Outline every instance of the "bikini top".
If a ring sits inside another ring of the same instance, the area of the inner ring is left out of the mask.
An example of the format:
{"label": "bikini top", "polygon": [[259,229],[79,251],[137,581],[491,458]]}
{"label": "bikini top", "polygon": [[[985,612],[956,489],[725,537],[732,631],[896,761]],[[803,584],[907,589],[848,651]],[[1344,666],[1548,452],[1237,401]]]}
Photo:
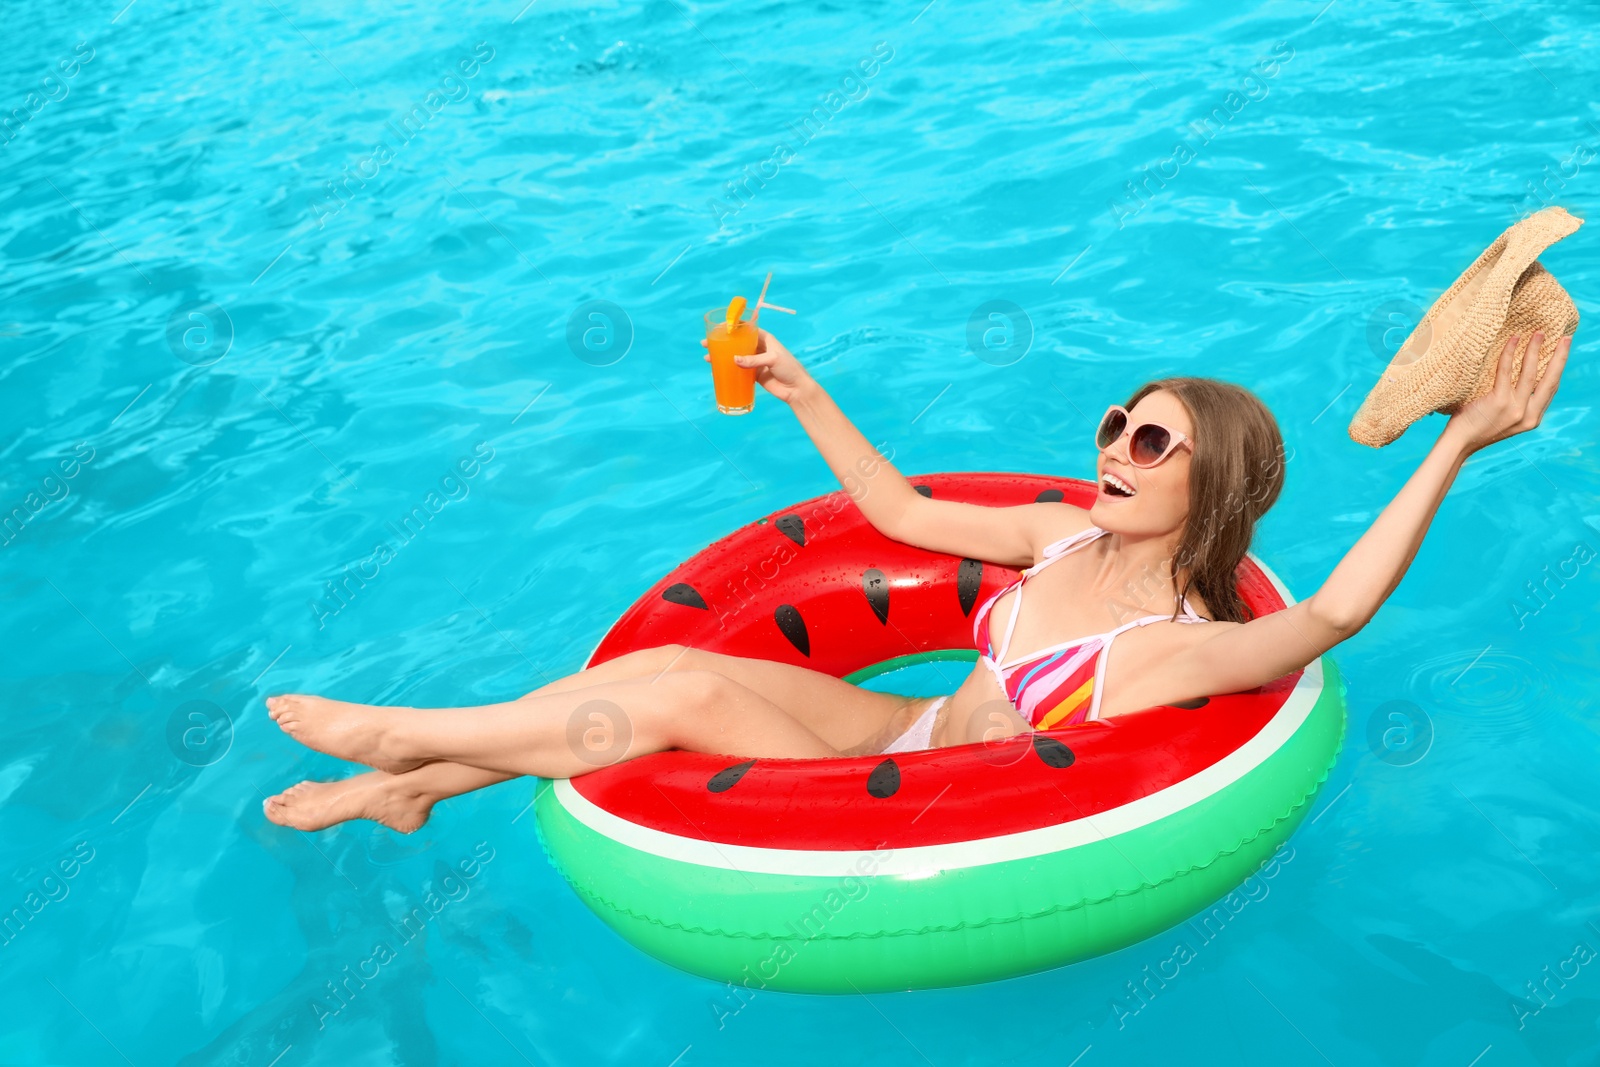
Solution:
{"label": "bikini top", "polygon": [[[1098,719],[1107,654],[1114,639],[1129,629],[1173,618],[1166,614],[1152,614],[1131,621],[1106,632],[1073,639],[1009,661],[1005,657],[1020,610],[1025,580],[1050,564],[1108,532],[1094,526],[1046,546],[1041,561],[1023,571],[1019,578],[984,601],[974,619],[974,638],[980,661],[987,665],[1016,710],[1034,729],[1043,730]],[[1011,614],[998,654],[994,648],[988,620],[995,601],[1013,589],[1017,590]],[[1195,623],[1210,621],[1198,616],[1184,597],[1178,622]]]}

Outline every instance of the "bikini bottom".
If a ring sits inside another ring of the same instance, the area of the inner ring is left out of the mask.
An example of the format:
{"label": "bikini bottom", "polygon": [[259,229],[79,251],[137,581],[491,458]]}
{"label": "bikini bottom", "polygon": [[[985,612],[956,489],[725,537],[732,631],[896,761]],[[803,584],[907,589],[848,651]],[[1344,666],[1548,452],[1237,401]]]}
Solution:
{"label": "bikini bottom", "polygon": [[931,737],[938,710],[948,700],[948,696],[940,696],[929,705],[905,732],[891,742],[882,752],[886,754],[927,749],[932,747]]}

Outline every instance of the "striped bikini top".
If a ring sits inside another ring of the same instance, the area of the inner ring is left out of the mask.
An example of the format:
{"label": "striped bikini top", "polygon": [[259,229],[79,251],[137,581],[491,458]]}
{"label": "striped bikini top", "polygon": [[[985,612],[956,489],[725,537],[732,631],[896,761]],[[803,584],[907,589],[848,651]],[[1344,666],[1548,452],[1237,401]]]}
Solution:
{"label": "striped bikini top", "polygon": [[[988,666],[1016,710],[1034,729],[1044,730],[1098,719],[1107,657],[1113,639],[1129,629],[1173,618],[1166,614],[1142,616],[1105,633],[1076,638],[1009,661],[1005,658],[1020,609],[1024,582],[1035,573],[1108,532],[1094,526],[1046,546],[1041,561],[1023,571],[1021,577],[986,600],[974,619],[974,638],[980,661]],[[1011,616],[997,653],[994,648],[988,620],[995,601],[1014,588],[1016,592]],[[1188,623],[1204,622],[1184,597],[1178,621]]]}

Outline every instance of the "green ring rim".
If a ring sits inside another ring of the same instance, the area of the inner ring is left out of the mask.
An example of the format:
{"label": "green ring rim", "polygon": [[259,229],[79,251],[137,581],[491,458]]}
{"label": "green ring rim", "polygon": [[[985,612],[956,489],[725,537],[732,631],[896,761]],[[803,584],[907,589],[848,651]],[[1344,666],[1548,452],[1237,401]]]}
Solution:
{"label": "green ring rim", "polygon": [[881,675],[916,665],[939,662],[976,662],[979,654],[976,649],[940,649],[903,655],[875,663],[844,675],[842,680],[856,685]]}

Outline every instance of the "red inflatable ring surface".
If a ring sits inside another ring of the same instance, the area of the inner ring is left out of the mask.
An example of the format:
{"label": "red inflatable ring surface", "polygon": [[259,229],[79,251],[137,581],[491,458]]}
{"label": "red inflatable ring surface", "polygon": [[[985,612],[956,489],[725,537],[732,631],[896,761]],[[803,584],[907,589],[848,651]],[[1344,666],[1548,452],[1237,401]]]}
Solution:
{"label": "red inflatable ring surface", "polygon": [[[679,751],[651,754],[567,780],[540,783],[536,812],[546,852],[590,907],[634,944],[681,968],[753,986],[827,992],[948,985],[1024,973],[1121,947],[1181,920],[1231,890],[1287,837],[1325,778],[1343,735],[1344,711],[1331,665],[1324,659],[1258,690],[998,741],[895,754],[816,760],[760,759]],[[713,543],[657,582],[612,626],[589,659],[595,665],[633,650],[672,644],[802,665],[853,681],[929,659],[974,659],[971,616],[978,603],[1019,576],[1013,568],[916,549],[878,534],[844,493],[838,491],[774,513]],[[995,506],[1055,500],[1089,506],[1095,487],[1079,480],[1024,474],[932,474],[911,479],[925,495]],[[1240,594],[1257,614],[1282,609],[1288,595],[1256,560],[1247,559],[1240,569]]]}

